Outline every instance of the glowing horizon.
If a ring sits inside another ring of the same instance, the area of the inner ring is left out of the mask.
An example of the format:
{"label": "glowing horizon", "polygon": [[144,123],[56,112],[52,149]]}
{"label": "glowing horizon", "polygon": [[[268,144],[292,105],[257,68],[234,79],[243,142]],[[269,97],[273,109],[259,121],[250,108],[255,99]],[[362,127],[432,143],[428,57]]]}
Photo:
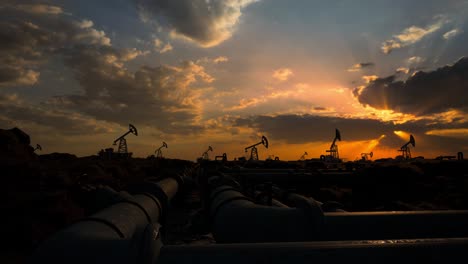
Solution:
{"label": "glowing horizon", "polygon": [[[113,140],[126,132],[129,122],[137,127],[140,135],[127,137],[129,149],[136,157],[148,157],[164,141],[170,145],[164,152],[167,157],[195,160],[210,144],[218,154],[227,153],[230,158],[244,156],[243,149],[264,134],[271,142],[271,148],[259,155],[264,159],[270,155],[296,160],[307,150],[309,158],[324,155],[336,127],[343,133],[343,142],[338,142],[341,156],[349,161],[359,158],[360,154],[375,150],[375,158],[395,157],[398,148],[409,140],[409,134],[415,135],[418,142],[415,151],[428,157],[468,150],[468,122],[467,103],[468,51],[465,46],[468,36],[468,23],[462,22],[468,12],[468,4],[462,0],[449,3],[435,3],[424,10],[402,0],[398,4],[370,1],[357,5],[351,1],[340,3],[340,9],[332,3],[300,0],[289,3],[280,0],[214,1],[198,1],[198,9],[188,2],[164,4],[160,1],[118,1],[110,11],[107,2],[85,1],[48,1],[44,3],[18,3],[14,0],[0,6],[0,33],[5,36],[4,44],[0,46],[0,128],[20,127],[30,135],[33,143],[43,145],[43,153],[68,152],[81,156],[94,155],[101,149],[112,147]],[[398,22],[387,8],[398,14],[416,14],[411,16],[400,16]]]}

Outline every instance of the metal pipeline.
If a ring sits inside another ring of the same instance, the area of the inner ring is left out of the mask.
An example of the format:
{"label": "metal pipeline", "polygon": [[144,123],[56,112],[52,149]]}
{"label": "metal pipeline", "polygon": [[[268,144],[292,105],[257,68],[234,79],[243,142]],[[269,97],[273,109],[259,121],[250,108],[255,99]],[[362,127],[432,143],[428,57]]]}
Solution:
{"label": "metal pipeline", "polygon": [[466,259],[466,252],[468,248],[468,238],[415,239],[393,240],[353,241],[313,242],[281,243],[230,244],[175,246],[166,246],[161,249],[161,253],[158,264],[173,263],[199,263],[210,264],[221,263],[225,264],[276,263],[324,263],[331,264],[354,263],[389,263],[393,264],[436,263],[459,263],[461,259]]}
{"label": "metal pipeline", "polygon": [[281,201],[285,203],[286,205],[296,207],[303,207],[311,203],[316,204],[325,212],[346,212],[345,210],[341,209],[342,205],[337,202],[328,202],[324,203],[316,200],[310,197],[308,197],[287,191],[281,189],[276,187],[272,187],[272,191],[275,196]]}
{"label": "metal pipeline", "polygon": [[274,188],[273,184],[271,182],[267,182],[265,183],[254,187],[255,191],[253,191],[253,195],[256,202],[260,204],[265,205],[279,207],[288,207],[287,205],[274,198],[273,188]]}
{"label": "metal pipeline", "polygon": [[325,224],[322,229],[323,237],[327,240],[380,239],[426,238],[457,237],[468,237],[468,211],[464,210],[446,210],[444,211],[406,211],[372,212],[335,212],[325,213]]}
{"label": "metal pipeline", "polygon": [[304,184],[308,186],[322,186],[325,184],[338,184],[342,186],[352,186],[356,176],[351,172],[336,172],[332,173],[312,172],[308,172],[300,170],[272,170],[258,169],[242,170],[222,171],[222,175],[231,177],[244,184],[261,184],[265,182],[270,182],[284,186],[296,186]]}
{"label": "metal pipeline", "polygon": [[32,257],[32,261],[42,263],[153,263],[157,256],[162,245],[159,233],[159,223],[170,200],[174,197],[182,183],[182,179],[177,177],[164,179],[157,182],[149,181],[134,189],[133,194],[121,193],[121,200],[91,216],[79,221],[65,229],[58,232],[39,246]]}
{"label": "metal pipeline", "polygon": [[255,200],[259,202],[259,204],[277,207],[284,207],[284,208],[288,207],[287,205],[272,197],[271,196],[269,193],[261,192],[257,191],[256,193],[255,191]]}
{"label": "metal pipeline", "polygon": [[259,205],[232,187],[224,185],[212,190],[210,197],[211,202],[210,207],[210,213],[212,220],[212,232],[215,239],[218,243],[263,242],[298,241],[304,241],[313,236],[317,234],[316,225],[308,224],[315,220],[320,221],[323,217],[318,210],[313,210],[310,208],[302,208],[276,207]]}
{"label": "metal pipeline", "polygon": [[332,240],[404,239],[420,238],[455,237],[468,237],[468,211],[405,211],[383,212],[323,212],[318,203],[304,201],[295,208],[287,208],[258,205],[231,186],[223,185],[212,190],[210,197],[210,213],[212,220],[212,230],[214,238],[220,243],[278,242],[297,241]]}

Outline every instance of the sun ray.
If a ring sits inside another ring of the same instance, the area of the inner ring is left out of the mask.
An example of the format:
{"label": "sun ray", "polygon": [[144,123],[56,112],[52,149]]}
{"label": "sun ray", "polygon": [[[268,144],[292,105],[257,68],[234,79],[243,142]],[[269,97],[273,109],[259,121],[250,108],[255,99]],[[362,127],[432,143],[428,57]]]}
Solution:
{"label": "sun ray", "polygon": [[410,134],[409,133],[404,131],[399,131],[400,130],[396,131],[393,131],[393,133],[402,139],[407,140],[410,138]]}

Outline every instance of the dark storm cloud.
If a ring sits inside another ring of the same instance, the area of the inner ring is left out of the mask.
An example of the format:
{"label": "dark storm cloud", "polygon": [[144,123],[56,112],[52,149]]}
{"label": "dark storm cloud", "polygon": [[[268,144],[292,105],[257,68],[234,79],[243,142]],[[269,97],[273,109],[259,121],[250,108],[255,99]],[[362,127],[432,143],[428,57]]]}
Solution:
{"label": "dark storm cloud", "polygon": [[335,128],[337,128],[341,131],[343,140],[364,140],[372,138],[377,138],[381,135],[393,130],[393,124],[370,119],[354,119],[335,117],[331,117],[308,115],[282,115],[278,116],[258,116],[246,119],[237,119],[234,126],[244,126],[254,128],[261,132],[267,133],[277,140],[282,140],[287,142],[296,144],[317,141],[326,141],[330,138],[334,138]]}
{"label": "dark storm cloud", "polygon": [[[16,103],[6,103],[6,98],[14,98],[3,93],[2,105],[5,109],[0,114],[3,120],[20,120],[25,122],[40,123],[66,133],[70,133],[69,129],[77,126],[68,122],[73,117],[78,124],[82,123],[87,131],[95,131],[88,127],[100,122],[118,124],[126,126],[129,122],[155,127],[164,132],[185,135],[199,132],[203,127],[197,123],[202,112],[198,98],[199,92],[190,86],[199,83],[209,83],[214,79],[205,72],[203,67],[193,62],[187,61],[175,66],[164,66],[152,67],[144,65],[131,72],[125,66],[125,62],[147,53],[134,49],[121,49],[113,47],[105,32],[95,29],[92,20],[76,20],[73,16],[62,14],[63,10],[57,7],[37,4],[17,5],[12,4],[5,7],[0,7],[0,63],[0,87],[31,86],[39,80],[41,67],[53,59],[62,59],[65,66],[70,68],[74,77],[82,89],[81,94],[58,96],[51,98],[42,104],[34,106],[16,97]],[[84,130],[77,128],[78,133]],[[10,108],[7,112],[6,105]]]}
{"label": "dark storm cloud", "polygon": [[369,105],[378,109],[391,109],[398,112],[418,114],[427,114],[440,113],[448,110],[455,109],[466,112],[468,109],[466,98],[468,98],[468,58],[462,58],[453,65],[445,66],[434,71],[428,72],[419,71],[405,81],[396,81],[395,76],[377,79],[361,90],[355,92],[360,103],[364,105]]}
{"label": "dark storm cloud", "polygon": [[393,131],[398,130],[409,131],[409,133],[422,134],[432,129],[466,128],[468,123],[452,123],[443,125],[435,123],[431,120],[423,120],[413,121],[398,125],[391,122],[385,122],[373,119],[356,119],[340,117],[319,116],[309,115],[280,115],[278,116],[256,116],[248,118],[240,118],[234,121],[234,127],[247,127],[256,129],[259,133],[265,133],[274,139],[294,144],[308,143],[308,142],[332,140],[335,134],[335,128],[339,129],[343,140],[347,141],[366,140],[379,138],[382,135],[393,135]]}
{"label": "dark storm cloud", "polygon": [[366,62],[364,63],[359,63],[359,64],[362,68],[374,66],[375,64],[371,62]]}
{"label": "dark storm cloud", "polygon": [[79,44],[104,45],[110,45],[110,40],[103,31],[96,30],[89,22],[83,21],[74,21],[64,16],[60,15],[62,11],[59,7],[44,5],[24,4],[22,5],[10,5],[0,8],[0,50],[0,87],[12,87],[22,85],[33,85],[39,80],[40,74],[39,67],[52,55],[69,46]]}
{"label": "dark storm cloud", "polygon": [[176,1],[168,0],[134,0],[142,16],[146,20],[156,20],[158,24],[168,28],[175,35],[182,36],[206,47],[214,46],[230,37],[241,15],[241,9],[257,0],[180,0]]}
{"label": "dark storm cloud", "polygon": [[109,133],[110,131],[104,122],[100,124],[94,120],[76,113],[50,109],[39,106],[32,105],[27,102],[22,100],[16,95],[8,95],[0,94],[0,123],[2,127],[6,127],[17,126],[18,124],[31,123],[37,125],[44,126],[66,135],[93,135],[101,133]]}
{"label": "dark storm cloud", "polygon": [[155,67],[143,66],[134,72],[128,71],[122,64],[122,55],[115,49],[111,47],[97,47],[82,46],[68,51],[64,54],[66,65],[72,69],[85,94],[57,97],[47,102],[51,105],[73,109],[86,114],[99,120],[104,120],[122,124],[131,122],[154,126],[167,133],[186,134],[198,133],[202,127],[196,124],[200,109],[197,103],[197,93],[188,86],[198,81],[209,82],[213,79],[204,72],[204,68],[192,62],[188,61],[177,67],[161,66]]}
{"label": "dark storm cloud", "polygon": [[39,72],[34,70],[35,66],[42,57],[38,46],[42,45],[46,42],[48,42],[47,38],[41,38],[41,32],[34,24],[25,22],[15,23],[0,21],[0,51],[0,87],[10,86],[14,86],[23,84],[27,85],[36,83]]}

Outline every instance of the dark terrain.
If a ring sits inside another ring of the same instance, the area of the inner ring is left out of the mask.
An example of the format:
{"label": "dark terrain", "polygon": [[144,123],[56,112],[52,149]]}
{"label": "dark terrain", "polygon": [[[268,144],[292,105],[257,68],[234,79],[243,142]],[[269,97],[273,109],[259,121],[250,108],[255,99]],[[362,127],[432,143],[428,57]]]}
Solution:
{"label": "dark terrain", "polygon": [[[326,169],[325,165],[311,160],[293,162],[273,161],[255,163],[226,161],[209,161],[198,163],[183,160],[147,158],[105,159],[98,156],[80,157],[65,153],[56,153],[41,155],[30,146],[30,137],[18,128],[8,130],[0,130],[1,201],[1,210],[3,214],[0,226],[3,243],[1,263],[24,263],[38,245],[52,234],[65,227],[108,206],[110,202],[106,193],[111,189],[117,191],[126,191],[148,178],[162,178],[178,175],[185,179],[184,184],[173,201],[164,228],[163,243],[168,244],[193,244],[216,243],[210,233],[209,222],[203,215],[203,182],[200,175],[200,167],[214,171],[223,170],[230,171],[242,168],[257,168],[304,174],[302,178],[293,178],[268,179],[268,184],[285,190],[292,191],[328,204],[332,203],[347,211],[402,211],[425,210],[468,210],[468,160],[418,160],[403,162],[383,162],[349,163],[337,169]],[[236,179],[242,183],[243,191],[246,195],[254,195],[256,191],[265,188],[261,181]]]}

